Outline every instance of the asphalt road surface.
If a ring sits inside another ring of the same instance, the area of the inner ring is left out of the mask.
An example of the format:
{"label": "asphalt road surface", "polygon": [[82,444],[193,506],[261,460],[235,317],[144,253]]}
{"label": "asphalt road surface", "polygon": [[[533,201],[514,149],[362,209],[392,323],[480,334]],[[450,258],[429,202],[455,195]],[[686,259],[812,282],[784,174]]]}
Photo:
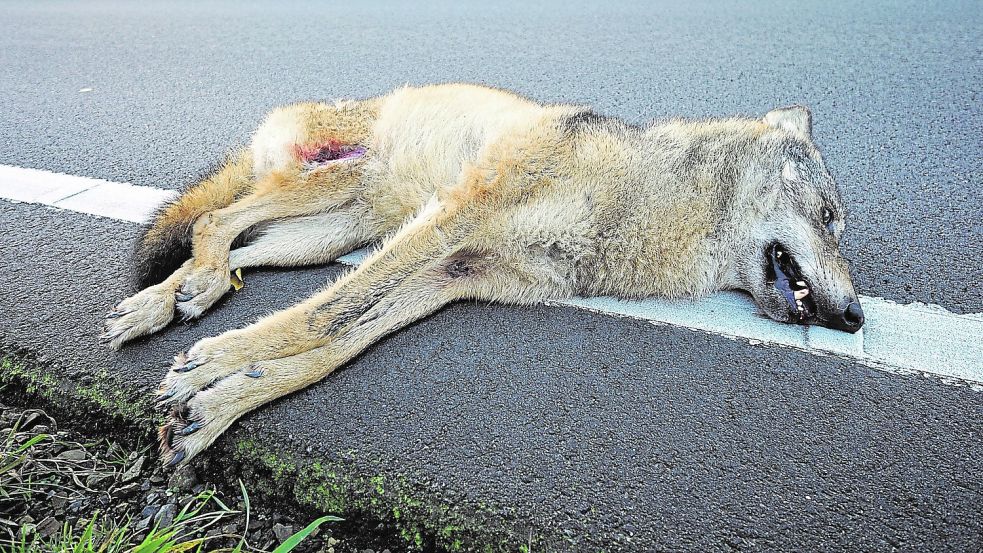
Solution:
{"label": "asphalt road surface", "polygon": [[[979,281],[983,266],[983,43],[979,2],[925,3],[628,3],[520,2],[495,4],[357,2],[335,4],[237,4],[0,3],[0,163],[169,188],[179,188],[241,143],[272,105],[303,99],[371,96],[408,82],[473,81],[507,87],[541,100],[578,102],[635,122],[671,116],[761,114],[776,106],[800,102],[813,108],[816,139],[839,181],[850,215],[844,243],[860,293],[899,301],[935,303],[958,313],[983,312]],[[342,447],[359,451],[379,470],[405,473],[461,505],[488,504],[537,529],[549,529],[583,550],[691,549],[977,550],[983,546],[983,394],[929,378],[891,374],[843,360],[564,308],[456,305],[388,339],[324,382],[245,418],[232,434],[270,440],[291,433],[289,448],[331,458]],[[70,376],[109,367],[134,391],[155,385],[172,355],[195,342],[304,297],[338,272],[338,267],[250,273],[246,288],[196,324],[177,326],[115,354],[94,346],[102,313],[130,290],[122,274],[137,225],[0,200],[0,344],[36,351]]]}

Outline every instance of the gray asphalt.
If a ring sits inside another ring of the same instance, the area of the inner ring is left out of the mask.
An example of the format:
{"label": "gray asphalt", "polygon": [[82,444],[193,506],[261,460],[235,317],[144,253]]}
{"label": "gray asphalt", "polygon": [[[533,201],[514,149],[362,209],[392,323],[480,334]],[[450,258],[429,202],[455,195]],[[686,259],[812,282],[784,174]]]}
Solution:
{"label": "gray asphalt", "polygon": [[[358,2],[338,5],[25,3],[0,5],[0,162],[173,189],[183,185],[247,137],[269,106],[302,99],[374,95],[401,84],[459,80],[505,86],[542,100],[580,102],[636,122],[668,116],[760,114],[775,106],[804,102],[814,110],[816,137],[840,183],[851,216],[844,243],[861,294],[935,303],[960,313],[983,311],[977,287],[983,264],[983,163],[979,90],[983,90],[983,12],[978,3],[724,3],[502,3],[495,6],[429,2],[398,5]],[[983,547],[983,400],[980,393],[920,377],[892,375],[840,360],[562,308],[457,305],[390,338],[326,381],[244,419],[228,440],[250,436],[327,459],[353,448],[370,471],[401,475],[460,506],[490,505],[507,520],[567,536],[585,550],[793,550],[977,550]],[[180,325],[114,355],[94,345],[102,313],[130,290],[121,275],[137,226],[38,207],[0,203],[0,346],[25,348],[45,358],[70,379],[107,368],[135,393],[156,385],[174,352],[305,296],[338,273],[338,267],[248,273],[247,288],[196,324]]]}
{"label": "gray asphalt", "polygon": [[[983,394],[964,386],[950,386],[922,376],[900,376],[839,360],[781,348],[757,346],[701,333],[593,314],[571,308],[478,306],[456,305],[376,345],[351,365],[310,388],[245,417],[217,446],[248,438],[315,460],[354,461],[365,474],[407,479],[427,497],[441,498],[456,510],[495,512],[504,526],[548,537],[556,550],[835,550],[974,551],[983,546],[983,439]],[[132,394],[147,394],[162,378],[173,354],[199,339],[238,326],[299,299],[340,273],[337,266],[294,271],[289,289],[280,271],[249,272],[245,288],[199,322],[174,327],[113,354],[96,343],[104,309],[131,289],[121,274],[138,226],[38,206],[0,203],[4,268],[0,275],[0,347],[16,346],[41,356],[62,378],[82,382],[106,369]]]}
{"label": "gray asphalt", "polygon": [[21,3],[4,5],[0,25],[0,162],[168,188],[180,187],[222,158],[231,145],[243,144],[270,106],[305,99],[373,96],[405,83],[476,81],[514,89],[537,99],[591,104],[603,112],[639,122],[670,116],[761,114],[776,106],[802,102],[814,109],[815,133],[842,188],[851,215],[844,243],[862,293],[896,300],[936,303],[958,312],[983,312],[983,295],[972,290],[980,276],[983,227],[983,116],[980,93],[983,88],[983,9],[977,1],[932,3],[883,1],[788,3],[775,0],[742,4],[677,2],[587,3],[565,1],[480,3],[418,2],[269,3],[265,4]]}

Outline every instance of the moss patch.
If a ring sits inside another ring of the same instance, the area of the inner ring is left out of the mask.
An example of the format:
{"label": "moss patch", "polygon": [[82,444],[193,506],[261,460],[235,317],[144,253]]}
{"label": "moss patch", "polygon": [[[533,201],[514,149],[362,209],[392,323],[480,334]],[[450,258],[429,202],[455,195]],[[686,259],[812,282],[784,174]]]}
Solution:
{"label": "moss patch", "polygon": [[[321,512],[347,517],[356,516],[379,521],[394,528],[407,547],[418,550],[433,549],[448,551],[514,552],[530,545],[529,533],[521,534],[504,520],[501,514],[484,505],[452,505],[400,475],[387,473],[372,473],[354,456],[344,456],[332,461],[302,459],[274,450],[251,439],[242,439],[235,444],[234,455],[238,465],[263,467],[277,490],[289,492],[293,501]],[[532,540],[532,551],[552,550],[545,541],[534,536]]]}
{"label": "moss patch", "polygon": [[154,431],[160,421],[160,415],[154,412],[151,399],[138,397],[133,391],[128,392],[104,370],[85,375],[82,383],[74,383],[47,369],[30,355],[8,350],[0,350],[0,386],[18,396],[25,403],[42,405],[63,417],[91,422],[94,430],[138,438],[142,441],[153,436]]}

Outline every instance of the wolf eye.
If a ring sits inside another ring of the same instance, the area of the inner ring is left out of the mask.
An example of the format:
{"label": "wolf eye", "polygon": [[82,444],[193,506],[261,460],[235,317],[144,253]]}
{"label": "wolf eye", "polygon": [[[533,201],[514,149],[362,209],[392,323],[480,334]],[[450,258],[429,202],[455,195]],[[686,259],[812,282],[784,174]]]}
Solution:
{"label": "wolf eye", "polygon": [[832,211],[828,208],[823,208],[822,213],[822,222],[831,233],[833,230],[833,215]]}

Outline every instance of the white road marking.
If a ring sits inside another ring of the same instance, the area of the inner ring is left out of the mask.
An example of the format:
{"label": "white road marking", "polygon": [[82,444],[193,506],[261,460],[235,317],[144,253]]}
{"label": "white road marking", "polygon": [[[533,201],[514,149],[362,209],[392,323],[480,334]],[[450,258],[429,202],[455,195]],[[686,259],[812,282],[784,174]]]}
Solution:
{"label": "white road marking", "polygon": [[98,179],[61,174],[40,170],[0,165],[0,198],[21,202],[36,203],[109,218],[139,223],[147,221],[154,209],[163,202],[176,196],[177,192]]}
{"label": "white road marking", "polygon": [[[750,344],[778,344],[821,355],[827,354],[848,358],[882,369],[895,372],[919,372],[939,376],[952,383],[966,383],[983,392],[983,313],[961,315],[952,313],[939,306],[917,303],[902,305],[877,297],[861,296],[866,322],[862,331],[852,335],[819,327],[805,327],[777,323],[758,315],[748,295],[732,292],[723,292],[698,300],[649,299],[640,301],[623,301],[612,298],[574,298],[554,303],[614,316],[624,316],[748,340]],[[36,203],[114,219],[142,223],[147,221],[156,206],[175,196],[176,192],[103,180],[0,165],[0,198],[20,202]],[[363,249],[339,258],[339,262],[355,266],[363,260],[369,250]]]}

